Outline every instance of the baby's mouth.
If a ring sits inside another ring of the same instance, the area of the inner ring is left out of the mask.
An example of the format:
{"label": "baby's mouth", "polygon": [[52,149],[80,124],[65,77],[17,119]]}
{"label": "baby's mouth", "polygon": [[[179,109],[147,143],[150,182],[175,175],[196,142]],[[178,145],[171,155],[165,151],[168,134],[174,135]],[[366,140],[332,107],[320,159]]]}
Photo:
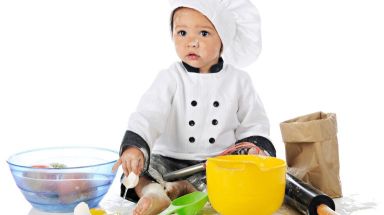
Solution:
{"label": "baby's mouth", "polygon": [[200,56],[194,53],[190,53],[187,55],[187,59],[190,60],[197,60],[199,57]]}

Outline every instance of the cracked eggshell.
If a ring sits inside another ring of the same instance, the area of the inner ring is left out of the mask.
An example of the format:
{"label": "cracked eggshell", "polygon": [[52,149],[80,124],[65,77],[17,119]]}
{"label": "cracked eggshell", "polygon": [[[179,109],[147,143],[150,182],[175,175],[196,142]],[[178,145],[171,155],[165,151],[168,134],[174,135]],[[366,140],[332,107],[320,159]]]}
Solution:
{"label": "cracked eggshell", "polygon": [[89,207],[85,202],[80,202],[74,209],[74,215],[91,215]]}
{"label": "cracked eggshell", "polygon": [[131,172],[130,172],[128,176],[129,177],[124,177],[122,181],[123,185],[128,189],[134,188],[137,185],[139,181],[139,175],[138,177],[135,173]]}

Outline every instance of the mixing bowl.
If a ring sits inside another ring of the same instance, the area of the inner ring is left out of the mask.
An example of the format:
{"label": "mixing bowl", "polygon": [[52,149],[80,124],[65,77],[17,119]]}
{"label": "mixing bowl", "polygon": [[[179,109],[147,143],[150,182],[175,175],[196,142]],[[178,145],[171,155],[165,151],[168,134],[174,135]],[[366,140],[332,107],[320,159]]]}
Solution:
{"label": "mixing bowl", "polygon": [[112,172],[112,167],[118,158],[118,152],[106,149],[90,147],[56,147],[50,148],[37,149],[26,151],[10,156],[7,161],[14,179],[17,185],[27,200],[31,203],[33,207],[42,211],[51,212],[73,212],[74,207],[81,202],[86,202],[90,208],[96,207],[107,192],[115,177],[116,172]]}
{"label": "mixing bowl", "polygon": [[228,155],[224,156],[220,156],[208,159],[206,167],[207,179],[207,187],[209,200],[213,208],[221,214],[226,215],[251,214],[264,215],[270,215],[279,209],[284,199],[285,187],[286,164],[285,161],[277,158],[251,155]]}

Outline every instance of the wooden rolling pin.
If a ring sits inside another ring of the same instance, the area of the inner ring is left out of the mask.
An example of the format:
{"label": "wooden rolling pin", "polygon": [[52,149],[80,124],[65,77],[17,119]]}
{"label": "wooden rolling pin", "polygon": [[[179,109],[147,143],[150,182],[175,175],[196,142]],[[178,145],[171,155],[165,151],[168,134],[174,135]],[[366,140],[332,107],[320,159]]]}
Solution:
{"label": "wooden rolling pin", "polygon": [[316,215],[339,215],[335,211],[335,204],[333,200],[329,197],[320,191],[308,184],[288,173],[287,172],[286,178],[285,202],[303,214]]}
{"label": "wooden rolling pin", "polygon": [[318,206],[317,209],[317,213],[320,215],[338,215],[338,213],[333,210],[326,205],[324,204],[322,204]]}

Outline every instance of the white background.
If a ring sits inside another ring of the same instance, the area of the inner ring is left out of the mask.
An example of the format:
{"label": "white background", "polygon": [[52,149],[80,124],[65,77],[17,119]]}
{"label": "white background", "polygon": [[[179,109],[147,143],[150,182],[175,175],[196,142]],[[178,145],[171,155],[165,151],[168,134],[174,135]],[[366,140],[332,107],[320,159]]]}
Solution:
{"label": "white background", "polygon": [[[159,70],[167,67],[177,59],[169,33],[169,6],[166,0],[117,1],[51,0],[0,0],[0,176],[0,210],[10,211],[13,206],[25,204],[11,177],[6,160],[13,153],[37,147],[70,145],[90,145],[118,150],[131,112],[134,111],[140,97],[150,84]],[[383,168],[383,117],[384,67],[384,7],[380,0],[327,0],[319,1],[297,0],[253,0],[261,13],[263,49],[257,62],[245,69],[251,74],[255,87],[263,101],[271,122],[271,137],[278,151],[278,157],[284,158],[284,147],[280,134],[279,123],[294,117],[318,111],[337,113],[341,169],[341,178],[345,193],[366,193],[380,199],[383,192],[382,177],[379,173]],[[26,214],[30,209],[30,205],[15,208],[18,214]]]}

